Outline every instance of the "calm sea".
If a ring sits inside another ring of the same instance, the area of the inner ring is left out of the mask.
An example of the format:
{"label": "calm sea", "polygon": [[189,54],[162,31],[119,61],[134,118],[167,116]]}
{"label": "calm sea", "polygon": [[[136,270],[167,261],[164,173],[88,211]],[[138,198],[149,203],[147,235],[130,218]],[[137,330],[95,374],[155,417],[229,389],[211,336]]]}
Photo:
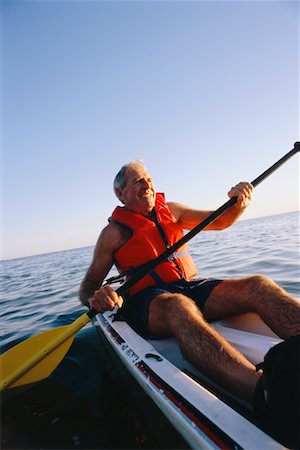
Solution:
{"label": "calm sea", "polygon": [[[1,421],[2,437],[1,448],[30,449],[55,449],[164,448],[168,447],[163,438],[162,431],[156,436],[149,432],[147,424],[142,421],[142,414],[128,392],[101,344],[95,328],[90,324],[79,332],[69,352],[60,365],[46,381],[38,384],[29,391],[8,399],[2,396]],[[78,287],[91,260],[93,248],[89,247],[1,262],[1,301],[0,306],[1,328],[1,352],[29,337],[58,326],[69,324],[86,311],[80,304],[77,298]],[[299,212],[242,221],[221,232],[202,232],[190,242],[190,250],[196,262],[201,276],[222,278],[243,276],[260,273],[271,277],[290,293],[300,298],[299,255]]]}

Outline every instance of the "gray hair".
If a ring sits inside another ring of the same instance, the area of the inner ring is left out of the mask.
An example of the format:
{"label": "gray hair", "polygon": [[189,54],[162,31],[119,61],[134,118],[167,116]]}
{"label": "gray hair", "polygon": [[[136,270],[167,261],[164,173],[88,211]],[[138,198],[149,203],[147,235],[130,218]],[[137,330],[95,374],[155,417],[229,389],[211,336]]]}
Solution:
{"label": "gray hair", "polygon": [[123,190],[126,186],[127,181],[128,179],[127,174],[127,170],[137,165],[144,167],[144,165],[141,161],[137,160],[136,160],[122,166],[120,170],[115,177],[113,184],[114,191],[118,198],[117,191],[118,190]]}

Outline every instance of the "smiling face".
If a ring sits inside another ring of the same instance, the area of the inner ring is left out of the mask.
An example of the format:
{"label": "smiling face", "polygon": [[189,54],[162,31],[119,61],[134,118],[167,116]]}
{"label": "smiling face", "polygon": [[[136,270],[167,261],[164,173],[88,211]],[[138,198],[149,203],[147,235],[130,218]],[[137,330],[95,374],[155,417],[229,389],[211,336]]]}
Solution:
{"label": "smiling face", "polygon": [[116,189],[116,193],[119,199],[125,206],[127,208],[136,213],[146,215],[151,212],[155,204],[155,189],[152,180],[145,167],[141,164],[131,164],[126,171],[126,186],[122,189]]}

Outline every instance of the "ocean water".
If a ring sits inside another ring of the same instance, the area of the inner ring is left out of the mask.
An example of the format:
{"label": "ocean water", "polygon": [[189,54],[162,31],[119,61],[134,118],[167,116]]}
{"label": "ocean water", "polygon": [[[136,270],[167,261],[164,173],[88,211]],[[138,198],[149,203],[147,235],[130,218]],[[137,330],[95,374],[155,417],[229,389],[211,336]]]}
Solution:
{"label": "ocean water", "polygon": [[[174,448],[174,442],[164,438],[162,429],[158,434],[149,429],[149,424],[125,387],[104,348],[93,325],[89,324],[79,331],[71,348],[63,361],[48,379],[14,396],[1,395],[1,449],[27,449],[44,448],[50,449],[95,448],[99,449],[128,448]],[[0,308],[1,326],[0,343],[2,352],[21,341],[49,329],[71,323],[87,310],[79,302],[77,296],[79,285],[92,258],[93,248],[88,247],[1,262],[1,297]],[[202,277],[235,278],[253,274],[263,274],[269,276],[294,296],[300,299],[299,244],[299,212],[241,221],[225,231],[200,232],[190,243],[190,250]]]}

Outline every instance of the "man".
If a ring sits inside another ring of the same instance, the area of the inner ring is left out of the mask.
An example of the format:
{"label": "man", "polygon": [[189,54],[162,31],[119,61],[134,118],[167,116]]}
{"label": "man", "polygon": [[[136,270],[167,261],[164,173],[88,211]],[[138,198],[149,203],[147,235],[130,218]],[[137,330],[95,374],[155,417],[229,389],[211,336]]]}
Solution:
{"label": "man", "polygon": [[[259,370],[211,327],[209,322],[231,315],[252,311],[260,315],[267,325],[283,339],[300,333],[300,303],[267,277],[257,275],[239,279],[215,280],[192,280],[195,274],[195,267],[185,248],[180,248],[178,252],[139,282],[130,290],[123,307],[125,318],[139,333],[164,337],[174,335],[178,340],[183,353],[191,362],[224,388],[252,402],[256,386],[262,374]],[[123,299],[108,285],[101,287],[103,281],[114,263],[121,272],[132,275],[132,268],[144,263],[158,255],[183,235],[183,229],[190,230],[210,215],[212,211],[195,210],[179,203],[171,202],[166,203],[162,194],[156,194],[152,180],[145,167],[139,162],[132,162],[122,167],[114,182],[115,193],[124,206],[116,208],[108,224],[101,233],[96,245],[92,262],[80,287],[80,298],[83,304],[93,307],[101,313],[123,305]],[[235,223],[250,203],[253,187],[250,183],[242,182],[232,188],[228,193],[229,197],[237,197],[237,203],[229,209],[205,229],[211,230],[221,230]]]}

